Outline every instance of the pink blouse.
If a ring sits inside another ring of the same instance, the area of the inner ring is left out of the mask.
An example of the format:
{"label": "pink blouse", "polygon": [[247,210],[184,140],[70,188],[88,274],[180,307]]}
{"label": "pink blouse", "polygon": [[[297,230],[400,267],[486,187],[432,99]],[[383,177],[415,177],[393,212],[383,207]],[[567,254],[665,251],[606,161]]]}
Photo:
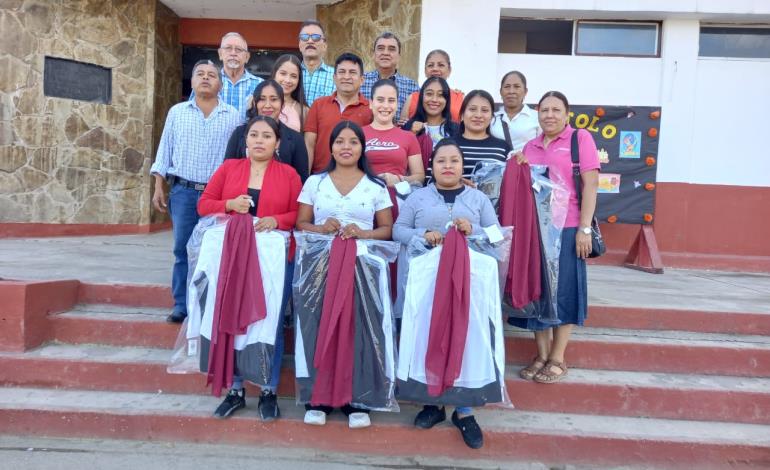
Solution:
{"label": "pink blouse", "polygon": [[[543,147],[544,133],[529,141],[522,150],[525,156],[531,164],[548,166],[552,179],[561,180],[570,193],[569,206],[564,227],[578,227],[580,222],[580,212],[577,202],[577,195],[572,172],[571,149],[571,137],[574,129],[568,124],[559,135],[549,143],[547,149]],[[600,169],[597,147],[590,133],[584,129],[578,129],[579,164],[580,172],[584,173],[588,171]]]}
{"label": "pink blouse", "polygon": [[281,112],[278,119],[291,129],[301,133],[301,121],[300,116],[296,109],[294,105],[288,105],[288,104],[283,107]]}

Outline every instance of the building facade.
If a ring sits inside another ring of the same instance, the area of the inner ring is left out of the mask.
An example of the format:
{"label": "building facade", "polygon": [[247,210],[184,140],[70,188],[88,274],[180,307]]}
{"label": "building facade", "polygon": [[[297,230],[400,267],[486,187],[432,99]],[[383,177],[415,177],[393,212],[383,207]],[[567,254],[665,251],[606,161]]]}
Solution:
{"label": "building facade", "polygon": [[[720,257],[763,259],[770,265],[770,244],[764,240],[770,231],[770,150],[755,142],[764,135],[766,110],[770,108],[770,45],[770,2],[763,0],[652,0],[576,1],[540,0],[364,0],[322,1],[310,8],[302,1],[258,2],[246,13],[235,0],[220,0],[215,19],[207,9],[182,0],[103,0],[55,2],[11,0],[0,7],[0,227],[0,235],[133,232],[149,230],[165,220],[151,210],[152,179],[147,175],[169,106],[182,99],[184,48],[215,49],[224,33],[237,30],[246,36],[254,58],[258,51],[296,51],[299,23],[313,14],[326,26],[330,44],[327,62],[344,49],[358,52],[372,69],[371,47],[374,37],[383,30],[393,30],[404,41],[400,72],[423,81],[422,65],[429,50],[440,48],[450,52],[453,70],[449,85],[462,90],[486,89],[499,99],[499,79],[509,70],[520,70],[528,77],[528,103],[536,102],[545,90],[562,90],[573,104],[655,106],[661,109],[654,230],[667,262],[683,257],[707,257],[717,266]],[[105,104],[46,95],[46,58],[59,58],[98,66],[111,72],[110,99]],[[617,224],[603,227],[611,249],[624,253],[639,227]],[[737,36],[749,39],[748,46],[734,43]]]}

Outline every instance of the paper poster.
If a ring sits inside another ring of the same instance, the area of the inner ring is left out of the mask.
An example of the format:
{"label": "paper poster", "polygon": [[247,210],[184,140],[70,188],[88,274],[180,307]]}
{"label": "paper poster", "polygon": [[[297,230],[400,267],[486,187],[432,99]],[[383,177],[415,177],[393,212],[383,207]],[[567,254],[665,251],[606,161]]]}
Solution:
{"label": "paper poster", "polygon": [[637,131],[620,131],[620,139],[619,158],[640,158],[641,154],[641,132]]}
{"label": "paper poster", "polygon": [[621,175],[614,173],[599,173],[598,189],[598,193],[609,194],[616,194],[620,192],[620,187]]}

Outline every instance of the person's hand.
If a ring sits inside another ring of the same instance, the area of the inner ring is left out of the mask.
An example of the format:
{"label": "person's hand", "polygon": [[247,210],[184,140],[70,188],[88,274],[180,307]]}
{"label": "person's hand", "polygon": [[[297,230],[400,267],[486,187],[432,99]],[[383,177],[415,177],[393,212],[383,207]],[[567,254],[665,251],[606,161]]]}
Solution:
{"label": "person's hand", "polygon": [[226,200],[226,211],[232,211],[243,214],[248,213],[252,203],[252,198],[247,195],[241,195],[233,199]]}
{"label": "person's hand", "polygon": [[268,232],[277,228],[278,224],[277,220],[273,216],[261,217],[254,225],[255,232]]}
{"label": "person's hand", "polygon": [[399,119],[395,119],[395,125],[399,126],[397,127],[402,127],[407,121],[407,119],[397,118]]}
{"label": "person's hand", "polygon": [[476,188],[476,184],[474,182],[467,178],[461,178],[461,181],[463,184],[472,188]]}
{"label": "person's hand", "polygon": [[457,218],[453,222],[456,228],[467,236],[471,235],[472,231],[472,224],[466,219],[462,218]]}
{"label": "person's hand", "polygon": [[517,163],[517,164],[521,165],[522,164],[528,163],[528,161],[523,153],[524,152],[518,151],[520,152],[516,152],[509,156],[509,159],[515,159]]}
{"label": "person's hand", "polygon": [[583,233],[581,228],[579,228],[576,235],[576,256],[582,259],[586,259],[591,252],[592,248],[592,240],[591,235]]}
{"label": "person's hand", "polygon": [[425,123],[417,121],[413,121],[410,131],[417,135],[420,131],[421,132],[425,125]]}
{"label": "person's hand", "polygon": [[443,237],[441,233],[436,231],[429,231],[424,234],[425,241],[430,245],[434,247],[439,245],[443,242]]}
{"label": "person's hand", "polygon": [[366,238],[366,230],[362,230],[355,224],[349,224],[343,228],[341,236],[344,239],[356,238],[361,239]]}
{"label": "person's hand", "polygon": [[162,183],[156,182],[154,193],[152,199],[152,203],[156,210],[162,213],[167,213],[167,200],[165,190]]}
{"label": "person's hand", "polygon": [[383,179],[388,187],[392,187],[394,186],[401,181],[400,177],[391,173],[383,173],[378,176]]}
{"label": "person's hand", "polygon": [[321,227],[322,232],[328,234],[332,234],[337,233],[340,229],[341,225],[339,221],[332,217],[328,217],[324,223]]}

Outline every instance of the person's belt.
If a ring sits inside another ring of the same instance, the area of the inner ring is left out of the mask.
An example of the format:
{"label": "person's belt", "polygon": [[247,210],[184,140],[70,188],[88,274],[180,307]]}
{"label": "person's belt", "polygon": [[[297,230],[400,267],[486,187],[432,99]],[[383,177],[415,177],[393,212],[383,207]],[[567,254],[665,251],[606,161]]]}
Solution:
{"label": "person's belt", "polygon": [[193,189],[197,191],[205,191],[206,183],[199,183],[191,181],[186,180],[175,175],[168,175],[168,182],[170,186],[177,184],[189,189]]}

